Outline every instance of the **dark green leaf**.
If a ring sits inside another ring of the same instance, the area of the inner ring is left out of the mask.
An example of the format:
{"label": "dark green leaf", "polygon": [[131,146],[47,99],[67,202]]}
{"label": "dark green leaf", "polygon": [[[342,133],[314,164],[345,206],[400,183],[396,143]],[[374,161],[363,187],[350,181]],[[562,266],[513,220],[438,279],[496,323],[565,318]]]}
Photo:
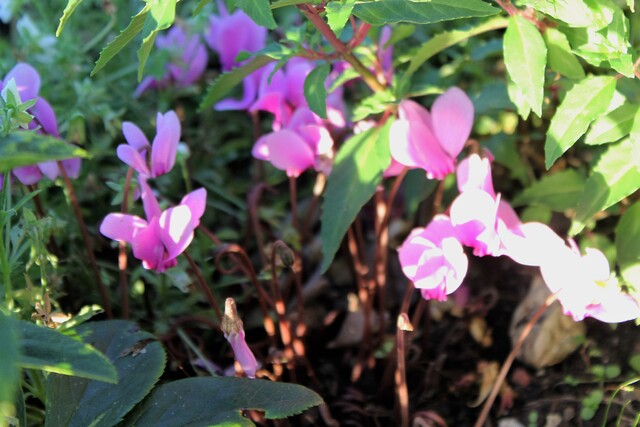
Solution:
{"label": "dark green leaf", "polygon": [[381,181],[383,173],[390,163],[389,138],[390,120],[384,126],[370,129],[353,137],[346,141],[337,154],[332,172],[329,176],[326,190],[324,195],[321,218],[321,237],[324,257],[321,269],[325,272],[330,265],[349,227],[354,220],[362,207],[374,194],[378,185]]}
{"label": "dark green leaf", "polygon": [[356,0],[338,0],[336,1],[332,1],[326,4],[326,11],[328,24],[337,37],[339,37],[353,10]]}
{"label": "dark green leaf", "polygon": [[466,30],[454,30],[438,34],[422,45],[412,58],[409,67],[406,72],[404,78],[408,78],[419,69],[419,67],[436,54],[447,48],[476,35],[486,32],[506,27],[509,21],[502,17],[495,17],[481,24]]}
{"label": "dark green leaf", "polygon": [[572,89],[568,92],[551,120],[545,143],[545,162],[547,169],[585,133],[590,123],[601,115],[607,108],[613,96],[616,85],[616,78],[603,76],[591,76],[574,85]]}
{"label": "dark green leaf", "polygon": [[547,50],[543,39],[540,33],[534,25],[520,16],[512,16],[504,36],[504,60],[510,78],[517,86],[534,113],[540,117],[544,92],[544,74],[547,57]]}
{"label": "dark green leaf", "polygon": [[66,23],[73,13],[77,7],[81,4],[83,0],[68,0],[64,10],[61,18],[60,18],[58,27],[56,31],[56,37],[60,36],[63,30]]}
{"label": "dark green leaf", "polygon": [[42,162],[52,160],[62,160],[77,157],[88,157],[88,153],[84,150],[59,139],[49,136],[29,131],[16,131],[0,141],[0,174],[9,171],[16,167],[36,164]]}
{"label": "dark green leaf", "polygon": [[585,143],[589,145],[598,145],[608,143],[615,142],[629,134],[633,125],[635,116],[638,109],[638,105],[633,105],[628,103],[624,103],[619,107],[600,117],[591,124],[590,128],[585,137]]}
{"label": "dark green leaf", "polygon": [[548,56],[547,59],[549,67],[558,73],[572,79],[583,79],[585,76],[584,71],[580,63],[576,57],[572,52],[567,37],[561,32],[554,28],[546,28],[544,35],[544,39],[546,43]]}
{"label": "dark green leaf", "polygon": [[572,169],[568,169],[553,174],[544,176],[538,181],[532,184],[528,187],[512,201],[514,206],[519,206],[527,204],[536,205],[542,205],[558,212],[562,212],[568,209],[574,209],[583,194],[586,180],[584,176]]}
{"label": "dark green leaf", "polygon": [[129,25],[112,41],[104,48],[102,50],[93,70],[91,72],[91,77],[99,71],[142,30],[145,24],[146,16],[151,10],[151,3],[146,3],[143,9],[136,15],[132,19]]}
{"label": "dark green leaf", "polygon": [[4,417],[15,416],[15,412],[14,402],[20,381],[19,358],[20,360],[19,347],[19,336],[16,321],[11,317],[0,310],[0,349],[0,380],[0,421],[7,419]]}
{"label": "dark green leaf", "polygon": [[307,76],[304,82],[304,95],[310,109],[320,117],[326,119],[327,117],[326,105],[327,91],[325,85],[325,81],[329,74],[331,69],[330,63],[323,63],[312,70]]}
{"label": "dark green leaf", "polygon": [[276,28],[277,26],[270,8],[269,0],[237,0],[236,2],[237,6],[241,9],[257,24],[272,30]]}
{"label": "dark green leaf", "polygon": [[263,411],[267,419],[279,419],[300,413],[309,408],[323,403],[322,398],[314,392],[300,385],[274,382],[258,379],[253,379],[226,377],[201,377],[181,380],[162,385],[155,390],[130,417],[125,425],[138,427],[173,426],[254,426],[253,422],[242,416],[242,411],[247,410]]}
{"label": "dark green leaf", "polygon": [[422,1],[400,0],[386,0],[382,1],[369,1],[357,3],[352,13],[359,18],[373,25],[383,25],[391,23],[404,22],[420,24],[427,24],[449,20],[474,17],[482,17],[496,14],[501,11],[480,0],[440,0]]}
{"label": "dark green leaf", "polygon": [[147,395],[164,370],[165,355],[162,347],[151,334],[140,330],[133,322],[118,320],[85,323],[75,329],[78,335],[102,351],[115,366],[120,380],[117,384],[112,384],[52,374],[47,379],[46,426],[84,427],[90,425],[94,427],[116,425],[143,397]]}
{"label": "dark green leaf", "polygon": [[21,354],[19,363],[20,367],[37,369],[67,375],[71,375],[113,383],[118,382],[118,377],[114,367],[105,356],[90,345],[69,337],[53,329],[38,326],[29,322],[19,321],[19,327],[21,335],[20,344],[20,350]]}
{"label": "dark green leaf", "polygon": [[628,138],[618,143],[609,145],[606,150],[597,160],[587,181],[585,189],[577,208],[576,216],[569,231],[570,236],[580,232],[591,218],[597,213],[611,206],[636,191],[640,186],[640,171],[628,160],[631,158],[632,146]]}
{"label": "dark green leaf", "polygon": [[222,99],[237,85],[242,82],[244,78],[253,72],[275,60],[275,59],[266,55],[262,55],[254,58],[249,62],[245,64],[219,76],[209,87],[207,93],[199,106],[199,110],[211,107],[218,101]]}
{"label": "dark green leaf", "polygon": [[621,218],[616,228],[616,235],[615,240],[617,252],[617,259],[621,274],[625,281],[640,290],[640,202],[637,202],[629,208],[628,208]]}

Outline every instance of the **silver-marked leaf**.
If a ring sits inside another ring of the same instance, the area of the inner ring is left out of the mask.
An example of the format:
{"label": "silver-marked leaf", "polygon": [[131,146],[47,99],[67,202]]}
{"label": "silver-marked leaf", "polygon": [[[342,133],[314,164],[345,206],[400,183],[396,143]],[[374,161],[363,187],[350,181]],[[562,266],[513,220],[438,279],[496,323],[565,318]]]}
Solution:
{"label": "silver-marked leaf", "polygon": [[339,37],[347,22],[353,10],[356,0],[339,0],[326,3],[326,7],[327,21],[329,26],[338,38]]}
{"label": "silver-marked leaf", "polygon": [[585,77],[584,71],[579,61],[572,51],[567,37],[561,32],[554,28],[547,28],[543,35],[547,48],[547,60],[550,68],[560,74],[572,79],[581,79]]}
{"label": "silver-marked leaf", "polygon": [[630,160],[632,153],[632,144],[628,138],[618,143],[609,145],[597,160],[587,181],[584,192],[578,204],[576,215],[569,231],[570,236],[580,232],[591,218],[599,212],[606,209],[636,191],[640,186],[640,172]]}
{"label": "silver-marked leaf", "polygon": [[545,143],[545,162],[547,169],[580,138],[586,131],[590,123],[601,115],[607,108],[613,96],[617,82],[613,77],[601,76],[590,76],[576,84],[568,92],[551,120]]}
{"label": "silver-marked leaf", "polygon": [[364,21],[376,26],[392,23],[403,22],[422,24],[428,24],[443,21],[474,17],[482,17],[496,14],[501,11],[480,0],[440,0],[422,1],[400,0],[386,0],[382,1],[368,1],[357,3],[353,10],[353,14]]}
{"label": "silver-marked leaf", "polygon": [[277,26],[271,10],[269,0],[236,0],[237,6],[241,9],[257,24],[272,30],[276,28]]}
{"label": "silver-marked leaf", "polygon": [[331,67],[329,63],[323,63],[312,70],[307,76],[304,82],[304,95],[310,109],[319,116],[325,119],[327,118],[327,111],[326,104],[327,92],[325,84],[326,79],[330,73]]}
{"label": "silver-marked leaf", "polygon": [[640,106],[627,103],[624,104],[597,119],[591,124],[590,128],[585,137],[585,143],[589,145],[598,145],[617,141],[629,134],[634,123],[634,119]]}
{"label": "silver-marked leaf", "polygon": [[517,86],[534,113],[541,116],[544,87],[544,74],[547,57],[547,50],[541,34],[533,24],[518,15],[511,18],[504,36],[504,60],[510,78]]}

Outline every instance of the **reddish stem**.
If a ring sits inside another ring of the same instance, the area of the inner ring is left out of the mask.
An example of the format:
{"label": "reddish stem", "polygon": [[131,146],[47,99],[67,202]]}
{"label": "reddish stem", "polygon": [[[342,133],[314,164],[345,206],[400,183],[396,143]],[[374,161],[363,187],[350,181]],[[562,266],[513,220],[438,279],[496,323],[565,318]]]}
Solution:
{"label": "reddish stem", "polygon": [[[119,250],[118,263],[120,284],[122,317],[125,319],[129,319],[129,296],[127,276],[127,263],[126,242],[120,240],[119,245]],[[130,185],[134,170],[133,168],[129,167],[125,180],[125,185],[123,191],[123,198],[121,206],[121,210],[122,214],[126,214],[128,210],[128,204]]]}
{"label": "reddish stem", "polygon": [[209,303],[209,304],[216,314],[217,317],[220,324],[222,324],[223,314],[214,297],[201,272],[199,268],[187,251],[183,253],[190,266],[192,271],[196,277],[198,283],[202,292],[203,292]]}

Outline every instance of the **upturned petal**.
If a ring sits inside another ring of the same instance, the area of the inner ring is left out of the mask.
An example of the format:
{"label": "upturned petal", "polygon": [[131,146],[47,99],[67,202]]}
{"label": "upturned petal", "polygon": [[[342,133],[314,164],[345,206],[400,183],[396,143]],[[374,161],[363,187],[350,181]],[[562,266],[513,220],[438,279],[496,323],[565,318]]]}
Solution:
{"label": "upturned petal", "polygon": [[206,207],[206,195],[207,197],[206,189],[200,188],[189,193],[181,200],[180,204],[188,207],[191,213],[191,217],[195,229],[197,227]]}
{"label": "upturned petal", "polygon": [[497,216],[500,201],[495,199],[489,194],[484,191],[472,188],[460,194],[454,201],[451,206],[450,211],[451,222],[455,228],[456,234],[462,243],[466,246],[472,247],[475,256],[498,255],[500,250],[500,240],[497,230]]}
{"label": "upturned petal", "polygon": [[51,106],[45,99],[38,97],[36,103],[28,110],[34,117],[44,133],[56,137],[60,136],[58,131],[57,122],[54,110]]}
{"label": "upturned petal", "polygon": [[125,121],[122,125],[122,130],[127,143],[137,151],[141,152],[151,147],[149,142],[147,138],[142,131],[138,126],[131,122]]}
{"label": "upturned petal", "polygon": [[273,132],[265,136],[265,143],[268,147],[269,151],[270,162],[277,168],[286,171],[288,176],[295,177],[299,176],[303,171],[314,165],[315,156],[312,150],[306,142],[297,134],[290,130],[285,129],[275,132]]}
{"label": "upturned petal", "polygon": [[142,175],[150,177],[151,173],[148,167],[145,159],[141,153],[132,146],[126,144],[122,144],[117,147],[116,153],[119,159],[126,164],[134,169]]}
{"label": "upturned petal", "polygon": [[181,130],[179,119],[174,111],[169,111],[163,115],[158,112],[157,133],[152,144],[151,159],[151,171],[153,178],[169,172],[173,167],[175,163],[177,148],[180,140]]}
{"label": "upturned petal", "polygon": [[42,179],[42,175],[40,169],[34,165],[26,166],[14,168],[12,172],[21,183],[25,185],[31,185],[36,183]]}
{"label": "upturned petal", "polygon": [[158,218],[161,214],[161,211],[157,200],[152,190],[149,186],[147,182],[145,177],[141,176],[138,181],[139,181],[141,196],[145,213],[147,217],[148,221],[150,221],[154,218]]}
{"label": "upturned petal", "polygon": [[140,230],[134,234],[132,245],[133,254],[138,259],[143,260],[143,267],[147,269],[152,269],[163,273],[166,269],[164,262],[166,253],[165,248],[159,236],[159,218],[155,217],[149,221],[148,226]]}
{"label": "upturned petal", "polygon": [[474,188],[483,190],[495,198],[495,192],[493,187],[491,171],[491,162],[487,157],[481,158],[478,154],[473,154],[460,162],[456,169],[457,184],[460,192],[463,192],[467,189]]}
{"label": "upturned petal", "polygon": [[100,226],[100,233],[113,240],[122,241],[132,244],[135,235],[148,226],[147,221],[137,216],[118,213],[111,213],[105,217]]}
{"label": "upturned petal", "polygon": [[15,79],[16,85],[21,99],[24,102],[28,100],[37,98],[38,96],[41,82],[38,72],[30,65],[26,63],[18,63],[6,74],[3,80],[3,86],[7,84],[12,78]]}
{"label": "upturned petal", "polygon": [[474,116],[474,108],[472,102],[462,90],[453,86],[435,100],[431,110],[433,130],[435,135],[440,142],[444,150],[453,158],[457,157],[461,151],[469,137],[472,128]]}
{"label": "upturned petal", "polygon": [[184,251],[191,242],[194,236],[194,223],[189,206],[181,205],[168,209],[160,215],[158,234],[168,254],[167,259],[174,259]]}

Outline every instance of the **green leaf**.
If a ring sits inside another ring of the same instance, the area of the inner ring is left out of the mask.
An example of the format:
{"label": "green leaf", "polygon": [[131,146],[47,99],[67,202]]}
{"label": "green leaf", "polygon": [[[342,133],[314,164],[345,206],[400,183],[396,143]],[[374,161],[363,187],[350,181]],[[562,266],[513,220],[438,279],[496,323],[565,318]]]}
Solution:
{"label": "green leaf", "polygon": [[512,16],[504,36],[504,60],[510,79],[517,85],[533,112],[540,117],[544,92],[544,74],[547,56],[547,50],[543,38],[535,26],[520,16]]}
{"label": "green leaf", "polygon": [[635,14],[635,8],[634,3],[635,5],[635,0],[626,0],[627,5],[633,14],[634,12]]}
{"label": "green leaf", "polygon": [[304,95],[310,109],[319,116],[325,120],[327,117],[326,105],[327,91],[325,85],[325,81],[329,74],[331,69],[330,63],[323,63],[312,70],[307,76],[304,82]]}
{"label": "green leaf", "polygon": [[119,320],[84,323],[75,329],[78,335],[102,351],[115,366],[120,380],[117,384],[110,384],[78,378],[50,374],[47,379],[46,426],[92,427],[116,425],[135,405],[147,395],[164,370],[165,356],[162,346],[151,334],[140,330],[138,326],[132,322]]}
{"label": "green leaf", "polygon": [[338,0],[336,1],[332,1],[326,4],[326,10],[328,25],[338,38],[339,37],[347,22],[353,10],[356,0]]}
{"label": "green leaf", "polygon": [[211,2],[211,0],[200,0],[196,6],[195,10],[194,8],[193,16],[194,16],[198,15],[207,4]]}
{"label": "green leaf", "polygon": [[551,27],[546,29],[543,36],[547,47],[547,59],[549,67],[558,73],[572,79],[583,79],[585,74],[581,64],[572,52],[568,39],[563,33],[556,29]]}
{"label": "green leaf", "polygon": [[206,108],[212,107],[216,102],[222,99],[237,85],[242,82],[244,78],[253,72],[270,63],[277,60],[266,55],[261,55],[254,58],[249,62],[245,64],[219,76],[214,82],[210,84],[207,93],[199,106],[200,111]]}
{"label": "green leaf", "polygon": [[127,27],[112,41],[100,52],[100,55],[90,75],[93,76],[99,71],[142,30],[145,24],[146,16],[151,11],[151,3],[146,3],[144,7],[137,15],[133,16],[131,21]]}
{"label": "green leaf", "polygon": [[413,56],[409,66],[403,78],[407,79],[420,68],[419,67],[436,54],[446,49],[471,37],[490,31],[506,27],[509,20],[502,17],[495,17],[483,23],[465,30],[457,30],[449,31],[435,35],[430,40],[423,44]]}
{"label": "green leaf", "polygon": [[356,122],[364,119],[371,115],[380,113],[387,109],[389,105],[395,102],[396,100],[393,94],[388,90],[383,91],[379,91],[368,97],[363,99],[355,108],[353,112],[352,120]]}
{"label": "green leaf", "polygon": [[62,16],[59,21],[58,27],[56,31],[56,37],[60,37],[66,23],[73,13],[77,7],[81,4],[83,0],[68,0]]}
{"label": "green leaf", "polygon": [[514,206],[519,206],[527,204],[536,205],[542,205],[558,212],[562,212],[568,209],[574,209],[583,194],[586,180],[583,175],[572,169],[568,169],[549,175],[545,175],[538,181],[532,184],[516,197],[512,202]]}
{"label": "green leaf", "polygon": [[274,19],[270,6],[269,0],[237,0],[236,5],[241,9],[257,24],[272,30],[278,27]]}
{"label": "green leaf", "polygon": [[8,172],[16,167],[36,164],[42,162],[52,160],[62,160],[77,157],[88,157],[88,153],[84,150],[59,139],[49,136],[30,131],[16,131],[0,141],[0,173]]}
{"label": "green leaf", "polygon": [[3,363],[0,363],[0,424],[8,417],[15,417],[15,408],[14,403],[20,380],[20,371],[18,365],[20,357],[19,350],[19,336],[16,321],[11,317],[0,310],[0,344],[0,359]]}
{"label": "green leaf", "polygon": [[624,104],[597,119],[591,124],[590,128],[585,137],[585,143],[589,145],[598,145],[608,143],[615,142],[629,134],[633,125],[635,116],[640,106],[627,103]]}
{"label": "green leaf", "polygon": [[244,410],[254,410],[263,411],[266,419],[279,419],[300,413],[309,408],[323,403],[322,398],[314,392],[300,385],[274,382],[258,379],[223,377],[201,377],[175,381],[158,387],[127,420],[125,425],[140,427],[189,425],[194,426],[254,426],[253,422],[241,415]]}
{"label": "green leaf", "polygon": [[611,8],[609,7],[611,3],[607,0],[525,0],[524,3],[529,6],[556,19],[562,21],[571,27],[593,27],[597,29],[605,27],[611,20]]}
{"label": "green leaf", "polygon": [[508,79],[507,87],[507,91],[511,102],[515,105],[517,113],[523,120],[527,120],[531,112],[531,107],[525,96],[519,86],[518,86],[510,79]]}
{"label": "green leaf", "polygon": [[391,121],[387,121],[384,126],[370,129],[354,136],[345,142],[337,154],[332,171],[328,178],[328,182],[323,201],[321,219],[321,237],[324,257],[321,270],[326,271],[330,265],[349,227],[356,217],[362,207],[374,194],[378,185],[381,181],[383,173],[390,163],[389,136]]}
{"label": "green leaf", "polygon": [[114,367],[105,356],[90,345],[69,337],[53,329],[38,326],[24,321],[19,321],[19,327],[21,335],[20,344],[21,355],[19,365],[24,368],[32,368],[67,375],[71,375],[113,383],[118,382],[118,377]]}
{"label": "green leaf", "polygon": [[620,219],[616,228],[615,237],[615,241],[617,253],[617,260],[621,274],[625,281],[640,290],[640,202],[637,202],[625,211]]}
{"label": "green leaf", "polygon": [[143,41],[141,46],[137,52],[139,62],[138,67],[138,82],[142,79],[144,69],[150,52],[154,44],[158,33],[171,27],[175,19],[176,0],[155,0],[152,5],[150,12],[147,16],[144,29],[150,29],[143,32]]}
{"label": "green leaf", "polygon": [[602,114],[607,108],[613,96],[616,85],[616,78],[603,76],[591,76],[577,83],[568,92],[551,120],[545,143],[545,162],[547,169],[585,133],[590,123]]}
{"label": "green leaf", "polygon": [[569,231],[570,236],[580,232],[591,218],[597,213],[611,206],[636,191],[640,186],[640,171],[630,162],[632,147],[629,138],[617,143],[608,145],[606,151],[598,158],[586,183],[585,190],[578,204],[576,216]]}
{"label": "green leaf", "polygon": [[383,1],[368,1],[357,3],[353,10],[353,14],[368,23],[377,26],[391,23],[404,22],[420,24],[427,24],[444,21],[464,18],[489,16],[499,13],[500,9],[495,8],[480,0],[435,0],[427,1],[395,0],[385,0]]}

